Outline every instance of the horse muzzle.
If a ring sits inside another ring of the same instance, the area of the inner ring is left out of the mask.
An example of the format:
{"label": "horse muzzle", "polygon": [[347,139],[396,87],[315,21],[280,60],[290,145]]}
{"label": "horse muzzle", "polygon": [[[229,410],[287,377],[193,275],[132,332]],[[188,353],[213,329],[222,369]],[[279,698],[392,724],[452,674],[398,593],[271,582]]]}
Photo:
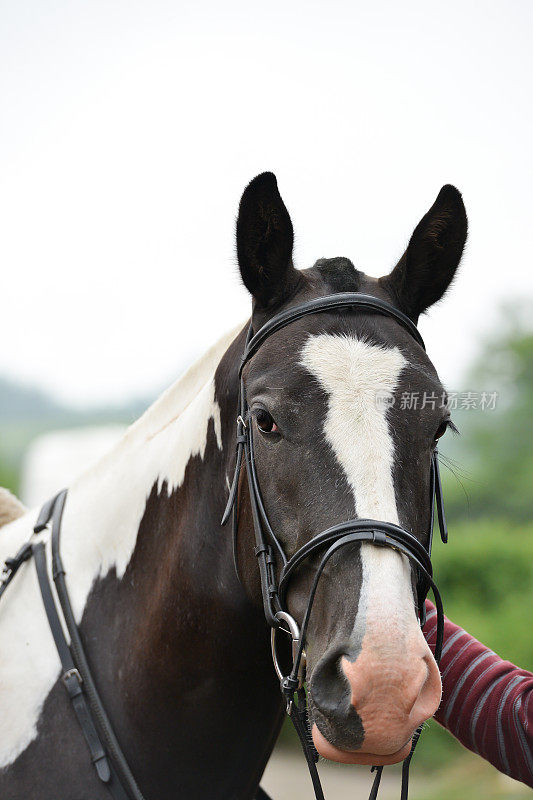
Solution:
{"label": "horse muzzle", "polygon": [[412,630],[395,645],[391,646],[390,638],[377,629],[367,634],[355,659],[338,647],[330,649],[320,660],[313,671],[309,683],[309,704],[314,744],[319,754],[328,759],[348,763],[380,765],[401,762],[409,753],[413,733],[437,711],[441,697],[441,681],[438,666],[414,618]]}

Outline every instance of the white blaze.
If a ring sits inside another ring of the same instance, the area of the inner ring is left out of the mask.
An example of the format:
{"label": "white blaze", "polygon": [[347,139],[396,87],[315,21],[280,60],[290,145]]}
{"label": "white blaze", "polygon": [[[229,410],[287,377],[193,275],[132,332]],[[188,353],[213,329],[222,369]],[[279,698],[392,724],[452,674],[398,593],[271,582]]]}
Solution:
{"label": "white blaze", "polygon": [[[328,395],[328,409],[324,425],[324,435],[343,470],[354,497],[354,510],[359,518],[368,518],[399,524],[393,478],[394,446],[387,420],[387,406],[378,399],[393,393],[397,385],[400,372],[408,364],[399,349],[373,345],[349,336],[322,334],[308,338],[302,352],[301,363],[317,380]],[[384,633],[393,615],[395,625],[409,626],[415,619],[408,559],[392,549],[363,544],[361,548],[362,580],[358,613],[354,633],[380,629]]]}

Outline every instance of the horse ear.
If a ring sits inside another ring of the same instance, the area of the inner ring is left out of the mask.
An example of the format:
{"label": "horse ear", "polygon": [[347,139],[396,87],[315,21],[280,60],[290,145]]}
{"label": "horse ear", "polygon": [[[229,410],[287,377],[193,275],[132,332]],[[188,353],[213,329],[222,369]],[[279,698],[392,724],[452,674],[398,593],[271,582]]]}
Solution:
{"label": "horse ear", "polygon": [[467,216],[460,192],[453,186],[445,184],[440,191],[434,204],[415,228],[406,251],[390,275],[380,279],[380,284],[392,294],[400,309],[416,322],[421,313],[442,298],[452,281],[460,262],[467,235]]}
{"label": "horse ear", "polygon": [[240,202],[236,233],[238,261],[243,282],[261,308],[270,308],[280,304],[294,292],[298,283],[298,273],[292,262],[293,242],[294,238],[292,222],[278,190],[276,176],[269,172],[265,172],[254,178],[245,189]]}

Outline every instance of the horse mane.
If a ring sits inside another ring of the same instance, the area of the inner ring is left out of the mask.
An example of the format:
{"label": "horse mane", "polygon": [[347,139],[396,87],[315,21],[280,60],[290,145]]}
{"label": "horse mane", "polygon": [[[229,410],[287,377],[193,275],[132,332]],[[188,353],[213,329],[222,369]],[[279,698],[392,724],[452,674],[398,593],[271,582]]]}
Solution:
{"label": "horse mane", "polygon": [[221,358],[243,327],[243,322],[224,334],[215,344],[214,344],[150,405],[140,417],[128,427],[124,434],[110,450],[100,459],[83,470],[73,482],[71,488],[83,482],[90,475],[101,470],[103,466],[113,462],[116,457],[149,442],[179,420],[188,407],[193,403],[203,389],[213,378]]}
{"label": "horse mane", "polygon": [[214,344],[150,405],[148,409],[130,426],[123,437],[123,441],[134,442],[151,439],[179,418],[207,383],[212,379],[222,357],[229,346],[243,328],[243,322],[224,334],[224,335]]}

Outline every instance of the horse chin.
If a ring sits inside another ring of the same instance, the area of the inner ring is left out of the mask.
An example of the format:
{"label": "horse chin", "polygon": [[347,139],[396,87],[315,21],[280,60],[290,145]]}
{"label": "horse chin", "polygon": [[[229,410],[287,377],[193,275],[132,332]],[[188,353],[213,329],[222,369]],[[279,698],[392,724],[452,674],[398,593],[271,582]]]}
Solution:
{"label": "horse chin", "polygon": [[411,738],[398,751],[388,754],[378,754],[366,752],[360,749],[351,751],[349,750],[341,750],[330,743],[322,734],[315,723],[312,728],[312,736],[314,745],[320,756],[332,761],[348,764],[355,764],[377,766],[382,766],[395,764],[404,760],[409,754],[411,747]]}

